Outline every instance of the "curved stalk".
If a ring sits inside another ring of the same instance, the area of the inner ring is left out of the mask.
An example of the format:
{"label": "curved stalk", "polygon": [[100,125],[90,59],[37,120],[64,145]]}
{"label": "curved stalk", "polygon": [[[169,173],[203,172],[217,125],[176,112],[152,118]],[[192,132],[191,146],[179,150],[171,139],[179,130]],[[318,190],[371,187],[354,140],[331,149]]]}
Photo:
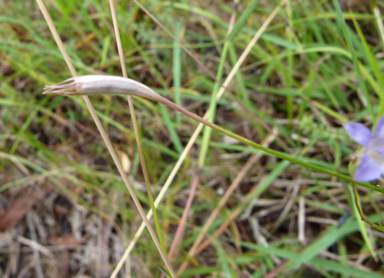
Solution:
{"label": "curved stalk", "polygon": [[[115,95],[119,94],[128,95],[133,95],[150,99],[156,101],[165,105],[172,109],[176,110],[185,115],[221,133],[229,136],[245,144],[253,147],[264,152],[274,156],[291,162],[335,177],[343,179],[350,182],[352,179],[349,177],[331,170],[305,162],[292,156],[263,146],[218,126],[191,112],[179,106],[158,94],[148,87],[143,84],[128,78],[109,76],[88,75],[86,76],[79,76],[72,78],[53,86],[46,86],[44,94],[63,95],[96,95],[100,94]],[[358,184],[370,189],[377,191],[384,194],[384,190],[367,183],[359,183]]]}

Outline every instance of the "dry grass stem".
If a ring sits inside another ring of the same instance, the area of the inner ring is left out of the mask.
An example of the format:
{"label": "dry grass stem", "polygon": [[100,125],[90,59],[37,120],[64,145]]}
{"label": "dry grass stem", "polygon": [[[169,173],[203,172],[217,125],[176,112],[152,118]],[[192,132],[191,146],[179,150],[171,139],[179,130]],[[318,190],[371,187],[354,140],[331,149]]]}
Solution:
{"label": "dry grass stem", "polygon": [[[254,37],[248,45],[242,54],[234,67],[231,71],[224,83],[224,86],[220,88],[216,98],[220,99],[226,89],[222,88],[228,86],[234,77],[237,71],[240,67],[249,53],[260,37],[264,32],[273,19],[280,10],[281,6],[285,4],[286,0],[281,0],[279,7],[275,8],[274,10],[256,33]],[[202,129],[204,125],[200,123],[192,135],[188,143],[179,158],[166,181],[161,190],[158,196],[155,201],[155,206],[157,207],[161,201],[168,189],[170,185],[181,166],[184,160],[191,149],[194,143]],[[141,235],[145,227],[144,223],[142,223],[139,228],[123,256],[116,267],[114,272],[112,273],[111,278],[115,278],[120,269],[125,261],[132,250],[138,239]],[[203,118],[206,119],[208,118],[210,111],[208,110],[205,114]],[[152,215],[152,211],[149,211],[147,215],[149,219]]]}
{"label": "dry grass stem", "polygon": [[[127,98],[132,120],[134,132],[136,140],[141,164],[144,178],[149,199],[150,206],[153,212],[154,216],[155,223],[160,243],[165,254],[166,248],[163,240],[156,209],[154,205],[153,195],[151,189],[148,172],[142,148],[139,131],[138,129],[138,125],[132,98],[129,94]],[[128,77],[124,60],[124,54],[121,41],[118,25],[116,13],[113,0],[109,0],[111,11],[116,39],[123,77],[128,79]],[[170,264],[171,263],[167,262],[166,264],[169,268]]]}
{"label": "dry grass stem", "polygon": [[[265,122],[260,120],[258,116],[256,115],[241,101],[233,93],[229,88],[229,84],[223,83],[219,80],[216,77],[201,61],[197,59],[195,55],[186,48],[184,44],[177,39],[155,16],[151,13],[140,3],[136,0],[133,0],[147,15],[151,17],[153,21],[157,23],[172,39],[178,43],[181,47],[208,75],[216,82],[220,85],[223,90],[227,91],[232,98],[242,107],[242,109],[255,119],[259,123],[269,132],[272,132],[272,129]],[[235,7],[230,18],[230,22],[227,34],[231,32],[233,24],[235,19],[236,10]],[[289,148],[284,141],[279,138],[277,139],[282,145],[286,151],[290,152]],[[286,1],[284,0],[279,5],[284,5]],[[238,1],[234,1],[236,6]],[[265,31],[263,30],[260,34],[261,34]],[[249,45],[253,44],[251,41]],[[263,29],[263,26],[260,28]]]}
{"label": "dry grass stem", "polygon": [[[353,155],[358,146],[339,122],[358,122],[375,133],[378,119],[384,112],[384,81],[381,66],[384,27],[381,12],[383,6],[377,1],[363,12],[339,8],[339,0],[327,6],[315,1],[219,1],[212,5],[206,1],[116,1],[15,1],[5,1],[1,14],[0,73],[0,182],[0,277],[57,277],[88,276],[99,278],[172,276],[159,270],[173,267],[173,277],[245,277],[320,276],[381,278],[384,271],[384,233],[369,228],[360,219],[354,203],[360,203],[367,220],[374,224],[383,223],[384,195],[383,176],[375,182],[358,183],[359,201],[351,197],[352,164],[362,167]],[[134,189],[141,209],[128,191]],[[50,13],[39,10],[43,2]]]}
{"label": "dry grass stem", "polygon": [[[227,202],[236,188],[237,188],[251,167],[262,157],[262,153],[256,153],[251,156],[245,165],[241,170],[238,175],[234,180],[222,198],[217,206],[211,214],[204,225],[202,230],[190,249],[188,253],[188,257],[193,257],[196,253],[197,249],[204,238],[210,227],[218,215],[220,211]],[[275,133],[268,136],[262,143],[263,146],[269,146],[273,141],[277,135],[275,128]],[[178,275],[180,275],[184,269],[188,266],[188,262],[186,261],[179,267]]]}
{"label": "dry grass stem", "polygon": [[301,243],[305,244],[306,243],[305,230],[305,224],[306,220],[305,215],[306,217],[305,204],[305,198],[302,196],[300,196],[299,199],[299,204],[298,223],[298,239]]}
{"label": "dry grass stem", "polygon": [[[248,219],[250,224],[257,243],[265,247],[269,247],[269,245],[266,239],[263,235],[260,230],[260,225],[258,222],[256,217],[251,217]],[[271,259],[278,265],[281,264],[281,260],[277,257],[274,255],[270,255]]]}
{"label": "dry grass stem", "polygon": [[[196,192],[196,188],[198,183],[199,183],[201,173],[204,165],[202,165],[199,163],[198,168],[192,182],[191,188],[186,205],[185,206],[183,213],[176,231],[169,253],[169,258],[172,262],[174,256],[176,256],[178,252],[177,246],[181,241],[184,235],[184,232],[188,214]],[[227,32],[227,36],[231,31],[235,23],[236,17],[236,12],[234,9],[231,15],[229,26]],[[229,44],[228,40],[227,42],[226,40],[225,45]],[[203,160],[199,160],[199,162],[200,162]]]}
{"label": "dry grass stem", "polygon": [[193,180],[191,184],[191,188],[189,194],[180,222],[178,226],[173,240],[171,246],[168,256],[170,261],[173,261],[175,256],[177,255],[178,251],[177,245],[179,245],[183,237],[183,236],[185,229],[188,213],[192,204],[196,190],[199,180],[199,174],[197,174]]}
{"label": "dry grass stem", "polygon": [[[82,96],[102,137],[124,182],[142,218],[164,262],[167,266],[172,276],[175,277],[172,268],[168,263],[167,257],[166,257],[154,232],[136,195],[126,175],[122,166],[102,125],[90,101],[88,96]],[[50,16],[43,3],[42,0],[36,0],[42,13],[57,44],[73,76],[76,77],[77,75],[76,71],[71,62],[69,57],[59,36]]]}

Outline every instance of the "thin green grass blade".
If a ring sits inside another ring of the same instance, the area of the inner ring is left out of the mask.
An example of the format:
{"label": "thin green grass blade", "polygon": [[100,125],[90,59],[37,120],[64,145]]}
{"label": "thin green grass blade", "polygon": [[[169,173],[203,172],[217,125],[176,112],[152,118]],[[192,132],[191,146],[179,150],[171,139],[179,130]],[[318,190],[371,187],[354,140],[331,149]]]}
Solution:
{"label": "thin green grass blade", "polygon": [[222,271],[224,274],[226,278],[230,278],[234,277],[232,275],[230,266],[228,264],[227,259],[225,255],[225,253],[220,243],[216,240],[215,239],[214,243],[217,253],[219,257],[219,262],[221,266]]}
{"label": "thin green grass blade", "polygon": [[[308,168],[340,178],[351,182],[351,178],[349,177],[322,167],[305,162],[311,160],[307,158],[302,160],[285,153],[277,151],[264,147],[259,144],[238,135],[218,126],[212,126],[212,128],[237,140],[264,152],[280,158]],[[358,182],[357,184],[361,185],[365,187],[379,192],[384,193],[384,189],[371,185],[372,184]]]}
{"label": "thin green grass blade", "polygon": [[101,56],[100,65],[98,66],[104,66],[106,63],[108,54],[112,41],[112,40],[111,36],[106,36],[103,40],[102,54]]}
{"label": "thin green grass blade", "polygon": [[[357,222],[353,218],[349,218],[343,226],[339,227],[336,225],[331,226],[324,232],[322,236],[311,244],[298,254],[289,252],[287,250],[277,249],[273,247],[266,248],[258,245],[254,244],[245,243],[248,246],[252,246],[253,249],[258,250],[263,250],[268,253],[273,254],[280,257],[289,259],[290,261],[287,265],[286,269],[291,270],[297,267],[302,264],[312,264],[314,259],[315,264],[319,264],[318,259],[314,257],[327,248],[346,236],[350,234],[359,230],[359,226]],[[356,277],[382,277],[382,275],[377,273],[369,272],[365,272],[364,275],[359,276],[357,271],[360,271],[360,269],[353,268],[347,271],[356,271]],[[379,221],[384,217],[384,213],[382,211],[381,213],[367,217],[370,222],[375,223]],[[340,271],[345,270],[345,266],[336,264],[335,269],[331,263],[331,268],[336,270],[340,267]],[[324,259],[324,263],[329,263],[330,261]],[[244,245],[244,243],[240,244]]]}
{"label": "thin green grass blade", "polygon": [[308,100],[309,101],[315,106],[327,114],[342,122],[349,122],[349,119],[345,117],[339,113],[336,112],[331,109],[327,106],[320,103],[320,102]]}
{"label": "thin green grass blade", "polygon": [[[236,80],[236,84],[238,88],[240,93],[239,98],[244,105],[254,113],[256,114],[254,115],[259,115],[260,113],[255,106],[251,101],[248,94],[246,87],[244,78],[241,71],[237,71],[235,76]],[[238,59],[236,52],[236,50],[233,43],[229,43],[229,57],[231,62],[233,66],[235,65]],[[259,138],[263,139],[265,138],[265,134],[264,127],[259,123],[255,122],[253,117],[252,117],[248,119],[253,122],[257,129]],[[261,117],[261,120],[263,120],[263,117]]]}
{"label": "thin green grass blade", "polygon": [[375,122],[376,117],[373,108],[366,84],[363,78],[362,74],[357,57],[356,52],[353,45],[350,31],[347,26],[344,20],[342,11],[339,3],[338,0],[333,0],[333,2],[337,12],[337,22],[343,31],[344,36],[347,42],[348,47],[352,58],[353,63],[355,67],[359,81],[360,86],[363,94],[365,96],[369,111],[372,118],[372,121]]}
{"label": "thin green grass blade", "polygon": [[45,104],[52,98],[50,97],[44,97],[40,102],[31,112],[20,129],[18,135],[18,136],[11,148],[9,152],[9,154],[13,155],[15,152],[27,129],[35,118],[40,109],[45,106]]}
{"label": "thin green grass blade", "polygon": [[329,87],[327,87],[323,79],[319,74],[317,79],[322,87],[323,87],[326,94],[330,100],[335,109],[336,108],[340,107],[339,106],[338,102],[336,98],[332,92],[330,91]]}
{"label": "thin green grass blade", "polygon": [[164,105],[160,105],[160,109],[163,116],[163,119],[173,143],[176,150],[179,154],[183,152],[183,146],[179,137],[175,129],[174,125],[168,112],[166,107]]}
{"label": "thin green grass blade", "polygon": [[[203,167],[208,150],[212,129],[208,127],[204,127],[204,129],[201,149],[200,152],[198,165],[200,166],[198,167]],[[220,88],[220,85],[216,82],[215,82],[212,93],[209,108],[210,113],[208,119],[206,119],[210,122],[213,122],[216,114],[217,101],[216,96]],[[227,40],[222,50],[220,62],[218,67],[218,71],[216,76],[217,80],[221,80],[221,79],[223,75],[225,62],[226,61],[229,47],[229,43]]]}
{"label": "thin green grass blade", "polygon": [[[184,3],[174,3],[173,6],[175,8],[188,11],[188,12],[192,12],[205,17],[222,26],[228,30],[229,23],[225,21],[221,18],[217,16],[206,10],[202,9],[198,7],[191,6],[190,4]],[[286,48],[290,48],[296,51],[300,49],[300,48],[297,44],[288,42],[288,41],[278,36],[266,33],[261,34],[261,38],[272,43],[279,45]],[[242,40],[249,41],[249,35],[254,35],[255,29],[248,28],[244,26],[238,34],[238,35]],[[167,7],[171,6],[171,2],[165,1],[160,4]]]}
{"label": "thin green grass blade", "polygon": [[[367,224],[364,222],[362,220],[359,213],[357,206],[357,205],[352,198],[349,202],[353,209],[354,214],[359,227],[360,232],[370,252],[375,260],[377,260],[377,256],[367,232]],[[349,195],[349,196],[353,196],[354,194],[353,190],[352,185],[348,187]]]}
{"label": "thin green grass blade", "polygon": [[367,61],[370,65],[373,73],[379,85],[377,85],[373,88],[378,88],[375,90],[380,100],[378,117],[382,116],[384,112],[384,78],[377,60],[373,54],[370,48],[360,27],[358,23],[354,17],[352,17],[353,22],[360,39],[360,41],[364,50],[363,52],[365,56]]}
{"label": "thin green grass blade", "polygon": [[370,65],[373,73],[377,81],[379,82],[381,91],[379,95],[377,96],[383,98],[384,96],[383,87],[384,89],[384,79],[378,61],[372,52],[360,27],[358,23],[355,18],[356,17],[352,17],[352,19],[358,35],[359,35],[360,41],[364,50],[363,54],[366,56],[366,60]]}
{"label": "thin green grass blade", "polygon": [[[379,278],[383,275],[376,273],[351,266],[343,264],[340,262],[328,260],[317,258],[312,258],[305,262],[305,264],[312,266],[316,268],[320,271],[321,269],[325,269],[337,273],[346,275],[350,275],[353,277],[370,277]],[[264,253],[277,256],[284,259],[288,259],[293,261],[297,260],[294,258],[298,257],[297,253],[287,250],[270,246],[271,247],[265,247],[258,245],[246,242],[239,242],[242,246]]]}
{"label": "thin green grass blade", "polygon": [[292,262],[289,265],[288,269],[293,269],[301,264],[306,263],[310,260],[342,238],[347,235],[359,229],[358,222],[349,220],[349,221],[339,228],[335,225],[328,228],[317,240],[312,243],[301,252],[294,257],[294,259],[290,258]]}
{"label": "thin green grass blade", "polygon": [[[282,161],[280,162],[279,162],[262,182],[253,193],[251,197],[248,199],[252,200],[259,196],[272,184],[291,163],[288,161]],[[247,204],[244,202],[239,205],[239,207],[243,207]]]}
{"label": "thin green grass blade", "polygon": [[[161,84],[164,88],[168,88],[167,83],[164,79],[161,74],[156,68],[156,67],[149,56],[142,48],[132,36],[131,40],[132,44],[137,48],[140,54],[151,69],[157,79]],[[181,141],[173,123],[171,122],[171,118],[169,114],[167,109],[163,109],[160,111],[164,114],[163,115],[166,113],[166,125],[174,145],[178,153],[181,153],[183,149]],[[178,72],[181,74],[181,71]],[[180,60],[179,63],[181,63]]]}
{"label": "thin green grass blade", "polygon": [[[142,138],[142,144],[157,149],[172,157],[177,159],[180,156],[176,152],[170,149],[162,144],[155,142],[146,138]],[[101,112],[97,110],[96,109],[96,113],[99,118],[102,119],[120,130],[125,133],[129,134],[132,136],[134,135],[132,130],[114,120],[109,117],[108,117]],[[85,109],[86,107],[84,103],[82,102],[80,98],[75,97],[71,97],[72,100],[78,105]]]}
{"label": "thin green grass blade", "polygon": [[227,40],[231,42],[234,38],[241,30],[247,21],[249,17],[257,6],[259,4],[260,0],[253,0],[247,7],[238,19],[231,32],[227,37]]}
{"label": "thin green grass blade", "polygon": [[[181,84],[181,48],[179,44],[175,41],[173,41],[173,57],[172,61],[173,67],[173,77],[174,95],[174,99],[176,104],[180,106],[181,106],[181,94],[180,90]],[[180,34],[182,29],[182,25],[180,22],[176,22],[175,26],[176,28],[176,32],[175,36],[179,41],[180,39]],[[181,119],[179,114],[176,115],[177,123],[179,126],[181,123]]]}
{"label": "thin green grass blade", "polygon": [[[292,49],[287,49],[288,50],[287,63],[287,70],[282,72],[285,76],[285,86],[288,90],[292,88],[294,84],[293,83],[293,74],[294,70],[293,63],[294,54]],[[292,28],[294,28],[293,24],[292,23],[292,10],[291,6],[290,1],[287,1],[287,2],[286,6],[285,6],[288,19],[287,33],[287,41],[291,43],[293,42],[294,36],[294,32]],[[289,122],[289,128],[293,128],[293,120],[294,100],[292,96],[287,96],[286,100],[287,104],[287,115]]]}

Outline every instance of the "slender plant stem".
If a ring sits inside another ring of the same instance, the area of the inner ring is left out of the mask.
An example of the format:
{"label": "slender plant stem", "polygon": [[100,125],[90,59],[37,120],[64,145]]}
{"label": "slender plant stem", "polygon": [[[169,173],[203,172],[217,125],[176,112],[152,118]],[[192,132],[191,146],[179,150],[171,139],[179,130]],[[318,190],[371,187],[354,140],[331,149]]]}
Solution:
{"label": "slender plant stem", "polygon": [[[157,238],[155,233],[152,228],[138,199],[132,186],[129,181],[119,160],[107,135],[92,105],[88,96],[82,96],[98,129],[117,168],[140,214],[155,244],[158,250],[172,277],[176,277],[172,267],[169,263],[167,257],[163,251]],[[71,72],[73,76],[77,76],[77,73],[70,59],[68,54],[65,49],[60,37],[57,32],[52,20],[42,0],[36,0],[41,11],[56,42]]]}
{"label": "slender plant stem", "polygon": [[[234,191],[238,186],[243,179],[245,175],[252,166],[262,157],[262,153],[257,153],[252,155],[244,166],[241,170],[238,176],[234,179],[232,183],[227,190],[225,194],[209,217],[201,230],[201,231],[197,238],[188,252],[188,257],[192,257],[203,240],[211,225],[219,213]],[[274,134],[268,136],[262,143],[262,145],[267,146],[275,139],[276,135]],[[183,263],[185,269],[187,261]]]}
{"label": "slender plant stem", "polygon": [[[162,23],[141,4],[137,0],[133,0],[140,8],[170,36],[175,42],[179,44],[182,49],[198,64],[211,78],[221,86],[221,89],[227,91],[230,96],[241,106],[241,108],[251,116],[267,130],[267,131],[272,132],[272,129],[263,121],[241,101],[234,94],[228,87],[229,83],[225,84],[218,80],[212,72],[187,49],[184,44],[173,35]],[[260,35],[265,31],[264,26],[268,26],[270,22],[275,16],[280,9],[285,4],[287,0],[282,0],[279,5],[267,19],[262,26],[258,31],[256,37],[260,34]],[[285,148],[286,146],[281,139],[277,138],[277,139]],[[252,41],[249,45],[253,45]],[[247,50],[243,51],[247,53]]]}
{"label": "slender plant stem", "polygon": [[[352,178],[351,185],[352,183],[354,201],[358,210],[359,215],[362,221],[363,221],[372,227],[378,230],[383,232],[383,230],[380,226],[369,221],[365,216],[361,207],[361,206],[357,189],[356,183]],[[354,174],[350,175],[353,176],[354,176]]]}
{"label": "slender plant stem", "polygon": [[[282,0],[279,6],[275,8],[275,9],[265,21],[246,48],[224,82],[224,86],[221,87],[217,95],[217,99],[221,98],[225,90],[224,88],[228,86],[232,80],[238,70],[253,47],[260,37],[262,35],[273,19],[280,10],[280,6],[284,5],[287,0]],[[195,130],[185,148],[176,163],[155,201],[155,206],[158,206],[171,184],[174,178],[181,166],[185,158],[192,147],[203,127],[203,124],[200,123]],[[140,237],[144,230],[145,226],[143,222],[140,226],[119,262],[111,276],[111,278],[115,278],[122,267],[125,261],[134,247],[137,241]],[[370,189],[378,191],[384,194],[384,190],[381,190],[377,187],[365,183],[360,185],[364,186]],[[352,180],[344,175],[340,175],[339,177],[348,181]],[[150,210],[147,215],[149,219],[152,215],[152,210]],[[206,119],[210,113],[209,109],[204,116]],[[329,171],[333,173],[335,172]]]}
{"label": "slender plant stem", "polygon": [[188,213],[192,204],[193,200],[199,180],[201,172],[202,171],[198,169],[196,175],[191,184],[191,188],[190,191],[180,222],[179,226],[177,228],[169,253],[169,260],[171,261],[173,260],[173,256],[176,256],[178,251],[177,246],[180,243],[185,230],[185,224],[187,220]]}
{"label": "slender plant stem", "polygon": [[[172,262],[173,257],[171,255],[176,256],[178,251],[177,246],[181,240],[183,236],[185,228],[185,224],[187,220],[187,216],[192,203],[196,192],[196,188],[203,170],[205,157],[207,153],[209,142],[210,137],[212,129],[206,128],[203,134],[203,141],[202,146],[200,152],[198,166],[195,176],[192,183],[191,188],[188,199],[186,204],[180,221],[171,246],[169,253],[169,258]],[[207,120],[213,122],[214,119],[217,101],[217,95],[219,88],[219,83],[215,82],[210,102],[209,110],[211,112]],[[223,74],[224,66],[228,50],[229,42],[230,41],[226,40],[223,48],[218,71],[217,76],[217,80],[221,79]],[[231,15],[230,22],[227,32],[227,36],[230,33],[235,23],[236,15],[236,10],[234,9]]]}
{"label": "slender plant stem", "polygon": [[[149,200],[150,206],[153,212],[153,216],[159,240],[164,252],[166,253],[166,249],[162,234],[156,209],[154,202],[152,191],[149,180],[149,178],[144,156],[138,128],[138,125],[132,98],[129,94],[127,98],[132,120],[134,132],[135,136],[141,164],[146,187]],[[128,77],[124,60],[124,56],[118,25],[114,4],[113,0],[110,0],[110,5],[114,28],[118,50],[121,66],[123,77],[128,78]]]}
{"label": "slender plant stem", "polygon": [[[199,245],[194,253],[189,252],[188,255],[192,254],[188,258],[195,256],[212,243],[212,241],[225,231],[225,230],[234,219],[239,216],[243,209],[250,201],[254,199],[262,193],[266,187],[270,184],[271,180],[265,177],[263,177],[252,189],[243,199],[241,203],[228,215],[226,221],[219,227],[215,229],[215,233],[207,239],[200,245]],[[276,167],[269,175],[274,175],[279,174],[290,164],[286,162],[288,161],[284,161],[279,163]],[[180,276],[181,274],[187,266],[190,261],[186,260],[182,264],[178,270],[176,275]]]}
{"label": "slender plant stem", "polygon": [[[344,175],[328,169],[308,163],[299,159],[295,158],[290,155],[277,151],[270,149],[252,141],[231,132],[214,124],[199,116],[183,108],[176,105],[172,102],[159,95],[158,101],[171,108],[176,110],[193,119],[219,132],[229,136],[245,144],[253,147],[259,150],[277,157],[291,162],[329,175],[346,180],[350,182],[353,180],[349,177]],[[366,183],[359,183],[368,188],[379,192],[384,193],[384,190]]]}
{"label": "slender plant stem", "polygon": [[[212,129],[206,127],[203,132],[202,139],[202,144],[200,150],[198,165],[199,168],[203,168],[204,166],[206,156],[208,152],[208,149],[211,136]],[[210,101],[209,108],[210,114],[207,120],[207,121],[212,122],[214,121],[216,112],[217,105],[216,96],[219,90],[218,83],[215,83],[214,86]],[[230,42],[226,41],[222,50],[220,61],[218,68],[217,79],[221,79],[224,69],[225,61],[227,57],[229,47],[229,43]]]}
{"label": "slender plant stem", "polygon": [[346,23],[344,19],[340,4],[338,0],[333,0],[333,3],[337,13],[337,15],[336,19],[338,24],[341,28],[348,46],[352,61],[355,67],[361,90],[366,100],[367,106],[368,104],[368,109],[371,115],[372,121],[375,122],[376,117],[373,108],[373,106],[369,97],[369,94],[367,86],[363,77],[361,69],[359,65],[359,60],[358,62],[356,51],[355,51],[351,35],[349,31],[349,28]]}

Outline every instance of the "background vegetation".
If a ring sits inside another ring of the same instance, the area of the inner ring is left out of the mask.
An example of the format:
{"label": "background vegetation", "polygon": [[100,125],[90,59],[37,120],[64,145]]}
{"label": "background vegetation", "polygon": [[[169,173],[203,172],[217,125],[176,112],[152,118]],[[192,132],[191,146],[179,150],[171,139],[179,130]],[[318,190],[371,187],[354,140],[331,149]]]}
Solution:
{"label": "background vegetation", "polygon": [[[142,222],[81,97],[42,96],[43,86],[61,82],[71,75],[35,1],[0,1],[0,231],[0,277],[109,277]],[[189,212],[179,254],[172,262],[176,270],[187,260],[190,266],[182,272],[182,277],[383,277],[384,234],[368,227],[357,220],[349,182],[266,155],[214,131],[211,138],[199,136],[176,176],[159,207],[158,212],[166,246],[170,247],[179,223],[195,177],[199,177],[195,196]],[[226,92],[217,104],[214,123],[256,142],[263,142],[273,149],[293,155],[310,163],[347,175],[347,166],[357,146],[342,129],[341,121],[356,121],[372,126],[384,111],[383,44],[381,27],[383,1],[340,1],[346,25],[339,20],[332,1],[308,1],[290,0],[278,13],[249,54],[229,87],[236,100]],[[211,71],[223,82],[255,33],[281,1],[151,1],[140,2]],[[116,8],[128,76],[149,86],[167,98],[202,116],[212,103],[211,96],[221,87],[158,25],[132,1],[118,1]],[[122,75],[108,1],[64,1],[52,0],[45,3],[79,75],[94,74]],[[197,125],[194,121],[149,100],[136,98],[134,102],[154,197],[159,192]],[[123,97],[95,96],[91,100],[145,209],[149,206],[127,102]],[[118,277],[158,277],[163,263],[146,230],[131,253]],[[364,212],[372,222],[383,222],[383,194],[360,186],[359,191]],[[235,181],[237,186],[209,229],[200,252],[192,259],[186,255],[226,191]],[[232,15],[236,32],[227,37]]]}

